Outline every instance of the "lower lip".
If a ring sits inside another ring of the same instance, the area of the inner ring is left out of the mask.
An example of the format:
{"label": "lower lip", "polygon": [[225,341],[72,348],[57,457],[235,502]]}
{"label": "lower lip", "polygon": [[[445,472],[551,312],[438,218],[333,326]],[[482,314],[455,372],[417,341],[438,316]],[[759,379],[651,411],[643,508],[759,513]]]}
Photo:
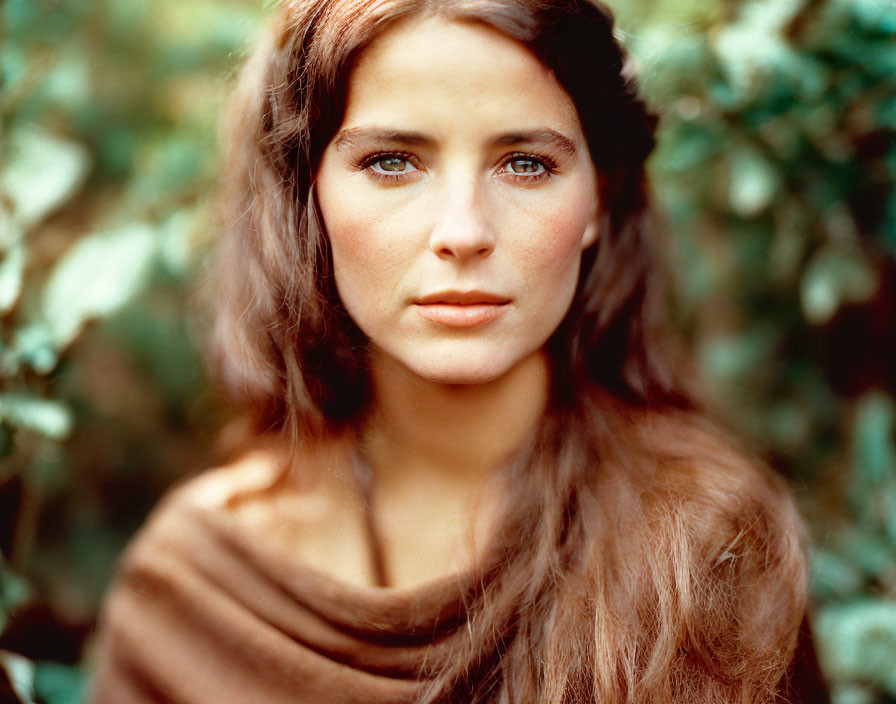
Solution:
{"label": "lower lip", "polygon": [[468,328],[477,326],[494,320],[501,315],[504,309],[504,304],[471,304],[467,305],[451,304],[418,304],[417,308],[422,317],[432,322],[455,328]]}

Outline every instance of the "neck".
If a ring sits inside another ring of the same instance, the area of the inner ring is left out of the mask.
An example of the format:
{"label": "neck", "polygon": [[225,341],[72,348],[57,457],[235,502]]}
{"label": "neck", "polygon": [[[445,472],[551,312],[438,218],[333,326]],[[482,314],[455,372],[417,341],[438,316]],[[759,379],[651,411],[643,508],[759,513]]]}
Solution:
{"label": "neck", "polygon": [[391,357],[375,351],[372,356],[372,375],[375,404],[363,434],[364,448],[380,482],[402,481],[409,476],[465,482],[486,481],[514,455],[535,427],[546,406],[549,376],[547,362],[542,353],[531,355],[499,379],[482,384],[450,385],[428,381],[416,375]]}

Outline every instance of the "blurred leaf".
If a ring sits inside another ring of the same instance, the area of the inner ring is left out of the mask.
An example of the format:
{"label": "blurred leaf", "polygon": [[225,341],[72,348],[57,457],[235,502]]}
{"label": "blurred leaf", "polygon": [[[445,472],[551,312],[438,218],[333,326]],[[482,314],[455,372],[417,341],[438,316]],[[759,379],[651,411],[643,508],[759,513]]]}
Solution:
{"label": "blurred leaf", "polygon": [[0,650],[0,666],[5,672],[12,688],[22,704],[36,704],[34,700],[34,686],[35,664],[25,658],[12,652]]}
{"label": "blurred leaf", "polygon": [[738,99],[746,100],[754,96],[763,80],[767,79],[775,69],[797,77],[803,67],[798,55],[786,44],[781,35],[787,24],[802,5],[802,0],[755,0],[743,4],[738,21],[723,27],[714,37],[714,43],[729,83]]}
{"label": "blurred leaf", "polygon": [[205,222],[202,217],[203,214],[195,209],[181,209],[170,216],[162,223],[159,229],[159,241],[160,259],[165,269],[174,275],[183,276],[189,273],[195,262],[198,247],[197,234]]}
{"label": "blurred leaf", "polygon": [[0,187],[11,200],[13,216],[21,226],[27,228],[47,216],[77,192],[88,173],[90,160],[87,150],[80,145],[33,129],[20,129],[10,136],[10,151],[7,164],[0,175]]}
{"label": "blurred leaf", "polygon": [[892,695],[896,695],[896,668],[892,667],[896,660],[896,603],[891,602],[863,600],[848,604],[822,608],[816,619],[815,626],[818,639],[820,659],[828,672],[839,680],[869,683],[880,687]]}
{"label": "blurred leaf", "polygon": [[[7,249],[22,241],[24,234],[21,229],[14,223],[11,215],[4,206],[2,198],[0,198],[0,250]],[[2,129],[2,124],[0,124],[0,129]]]}
{"label": "blurred leaf", "polygon": [[862,399],[857,407],[855,426],[854,453],[855,481],[873,486],[879,486],[883,483],[896,480],[896,411],[893,400],[883,393],[870,393]]}
{"label": "blurred leaf", "polygon": [[23,285],[26,253],[24,243],[17,243],[0,255],[4,258],[0,262],[0,316],[9,311],[17,301]]}
{"label": "blurred leaf", "polygon": [[828,322],[844,304],[865,301],[875,293],[879,282],[876,274],[866,259],[858,252],[847,250],[829,245],[821,248],[813,256],[806,268],[801,281],[801,301],[804,314],[809,322],[818,325]]}
{"label": "blurred leaf", "polygon": [[759,367],[768,359],[775,339],[773,330],[766,326],[758,326],[752,329],[733,335],[706,340],[700,352],[701,366],[714,380],[734,380],[743,378]]}
{"label": "blurred leaf", "polygon": [[43,314],[58,348],[64,347],[76,337],[85,323],[92,318],[108,315],[129,301],[146,283],[156,255],[155,233],[150,226],[142,223],[135,223],[111,231],[98,233],[82,239],[70,249],[56,265],[43,291]]}
{"label": "blurred leaf", "polygon": [[811,413],[800,400],[788,399],[774,404],[769,407],[764,415],[765,434],[774,444],[776,448],[787,447],[795,450],[806,446],[811,441]]}
{"label": "blurred leaf", "polygon": [[[842,555],[847,556],[851,564],[863,573],[866,583],[885,581],[887,574],[896,570],[896,554],[893,547],[888,539],[880,533],[881,521],[876,516],[874,521],[866,521],[866,526],[860,527],[850,527],[843,529],[840,539],[842,546]],[[863,506],[859,509],[867,512],[870,507]]]}
{"label": "blurred leaf", "polygon": [[83,109],[83,103],[91,94],[91,69],[87,53],[82,50],[77,50],[70,53],[49,72],[41,87],[42,99],[56,108],[63,106],[74,112]]}
{"label": "blurred leaf", "polygon": [[744,217],[752,217],[769,206],[776,195],[779,187],[779,181],[777,173],[770,161],[763,156],[758,149],[742,146],[729,155],[729,199],[734,212]]}
{"label": "blurred leaf", "polygon": [[853,443],[853,469],[850,488],[850,497],[854,507],[862,513],[862,517],[866,522],[883,529],[893,543],[890,552],[890,562],[896,564],[896,403],[884,393],[870,393],[860,400],[856,412]]}
{"label": "blurred leaf", "polygon": [[15,426],[26,428],[52,439],[60,440],[65,438],[71,431],[72,419],[70,411],[60,402],[26,396],[10,394],[0,394],[0,422],[5,422]]}
{"label": "blurred leaf", "polygon": [[681,127],[674,140],[670,140],[668,144],[659,152],[658,157],[661,163],[660,167],[671,172],[677,172],[689,170],[704,164],[712,158],[724,147],[717,135],[712,134],[703,126]]}
{"label": "blurred leaf", "polygon": [[7,567],[0,555],[0,634],[4,630],[11,614],[17,610],[27,599],[29,595],[29,590],[26,582]]}
{"label": "blurred leaf", "polygon": [[22,364],[27,364],[39,374],[43,375],[48,374],[54,369],[58,361],[58,349],[51,330],[45,322],[39,321],[21,327],[16,331],[13,341],[11,352],[7,354],[10,375],[16,372]]}
{"label": "blurred leaf", "polygon": [[139,169],[131,184],[132,196],[140,202],[168,202],[180,192],[196,185],[208,164],[210,155],[214,155],[214,142],[206,134],[204,139],[192,133],[168,135],[152,140],[146,144],[139,155]]}
{"label": "blurred leaf", "polygon": [[3,10],[3,18],[7,24],[10,30],[20,30],[24,27],[33,22],[37,12],[36,3],[28,0],[6,0]]}
{"label": "blurred leaf", "polygon": [[859,684],[835,685],[831,692],[831,704],[877,704],[879,700],[874,691],[865,686]]}
{"label": "blurred leaf", "polygon": [[38,663],[34,677],[34,685],[35,697],[43,704],[80,704],[84,696],[85,684],[85,675],[76,668],[55,663]]}
{"label": "blurred leaf", "polygon": [[849,4],[859,22],[867,29],[877,31],[883,34],[896,34],[896,6],[889,0],[852,0]]}
{"label": "blurred leaf", "polygon": [[843,599],[858,593],[864,586],[864,579],[862,574],[850,563],[832,551],[824,549],[813,549],[810,553],[810,562],[811,568],[810,575],[813,593],[817,598],[824,599],[838,598]]}

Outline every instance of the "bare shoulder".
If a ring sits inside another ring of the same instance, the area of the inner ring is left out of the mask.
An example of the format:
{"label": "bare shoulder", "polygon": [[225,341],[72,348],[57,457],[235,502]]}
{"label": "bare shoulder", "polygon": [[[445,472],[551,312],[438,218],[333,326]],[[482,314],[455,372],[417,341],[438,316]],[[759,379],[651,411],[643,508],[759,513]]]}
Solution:
{"label": "bare shoulder", "polygon": [[212,510],[226,510],[242,497],[264,492],[277,483],[283,473],[293,471],[301,471],[301,468],[291,468],[289,464],[291,460],[286,449],[273,441],[260,444],[240,453],[227,463],[219,466],[207,469],[173,489],[170,500],[186,502],[203,509]]}
{"label": "bare shoulder", "polygon": [[179,518],[187,510],[228,517],[231,527],[286,560],[299,562],[349,582],[368,583],[371,579],[364,556],[366,549],[362,502],[346,442],[332,441],[291,451],[282,444],[266,443],[247,451],[225,465],[208,470],[172,489],[155,510],[135,543],[145,549],[158,550],[168,538],[177,540],[176,532],[182,529]]}
{"label": "bare shoulder", "polygon": [[292,451],[281,441],[260,442],[226,464],[207,470],[173,490],[173,500],[188,503],[205,511],[226,512],[243,522],[250,523],[271,519],[281,522],[287,517],[305,523],[313,523],[335,511],[357,491],[349,454],[344,443],[337,441],[304,446]]}
{"label": "bare shoulder", "polygon": [[260,533],[264,539],[287,543],[290,547],[305,534],[320,534],[352,505],[354,488],[337,445],[304,448],[297,452],[291,452],[281,442],[265,441],[256,443],[227,463],[206,470],[173,486],[152,511],[133,544],[131,550],[155,546],[178,531],[185,512],[225,515],[246,530]]}

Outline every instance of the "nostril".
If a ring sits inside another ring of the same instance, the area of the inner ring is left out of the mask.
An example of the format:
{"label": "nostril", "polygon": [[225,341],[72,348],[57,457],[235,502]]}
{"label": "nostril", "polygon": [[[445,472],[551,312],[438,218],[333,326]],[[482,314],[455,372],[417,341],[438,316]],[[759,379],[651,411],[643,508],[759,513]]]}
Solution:
{"label": "nostril", "polygon": [[450,246],[441,246],[436,250],[438,257],[449,258],[486,257],[492,253],[494,247],[490,245],[477,247],[461,246],[454,247]]}

